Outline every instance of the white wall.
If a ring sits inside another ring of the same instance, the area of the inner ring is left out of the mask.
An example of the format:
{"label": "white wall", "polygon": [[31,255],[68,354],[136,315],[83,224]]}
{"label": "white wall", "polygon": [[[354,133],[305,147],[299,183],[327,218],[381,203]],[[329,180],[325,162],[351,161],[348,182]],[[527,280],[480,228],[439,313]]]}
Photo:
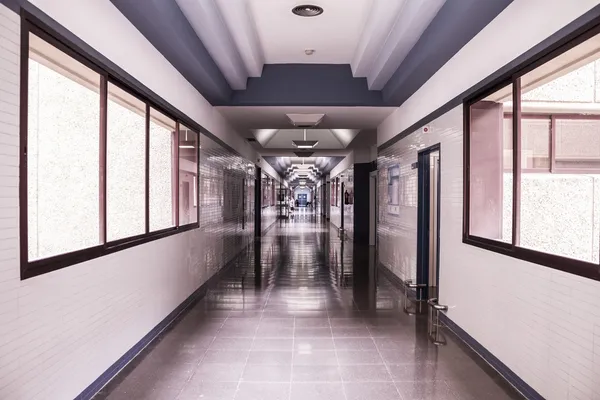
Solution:
{"label": "white wall", "polygon": [[[23,281],[19,277],[18,165],[19,155],[19,63],[20,17],[0,4],[0,398],[4,400],[61,400],[75,397],[212,275],[217,270],[205,268],[204,245],[208,239],[201,228],[169,237]],[[252,152],[239,140],[221,117],[107,0],[51,0],[35,0],[35,4],[164,98],[211,131],[250,160],[256,160]]]}
{"label": "white wall", "polygon": [[522,54],[598,4],[598,0],[577,0],[573,1],[557,0],[514,0],[505,10],[468,43],[413,95],[378,127],[377,144],[381,145],[440,107],[461,93],[470,88]]}
{"label": "white wall", "polygon": [[[448,316],[547,399],[600,399],[600,310],[597,305],[600,300],[600,282],[594,281],[463,244],[462,239],[463,183],[462,146],[462,107],[457,107],[430,124],[431,132],[425,135],[419,130],[394,145],[394,152],[402,155],[403,162],[409,165],[417,159],[417,149],[441,142],[441,183],[440,302],[450,306]],[[559,0],[516,0],[469,43],[401,107],[378,127],[378,143],[382,144],[550,35],[597,4],[596,0],[563,1]],[[416,231],[397,238],[399,247],[405,241],[416,239]]]}

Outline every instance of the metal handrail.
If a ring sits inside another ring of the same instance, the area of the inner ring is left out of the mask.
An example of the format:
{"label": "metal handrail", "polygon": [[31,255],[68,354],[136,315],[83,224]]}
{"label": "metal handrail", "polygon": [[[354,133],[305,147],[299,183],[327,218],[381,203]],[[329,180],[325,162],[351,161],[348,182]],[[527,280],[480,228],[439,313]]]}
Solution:
{"label": "metal handrail", "polygon": [[440,321],[439,316],[440,311],[448,311],[448,305],[440,305],[437,298],[432,298],[427,301],[429,307],[428,324],[428,335],[430,339],[434,344],[439,345],[445,345],[446,342],[441,333],[439,328],[444,326]]}
{"label": "metal handrail", "polygon": [[[404,294],[404,312],[410,315],[413,315],[417,313],[421,313],[422,309],[421,304],[422,306],[423,299],[416,298],[415,301],[417,304],[414,310],[411,310],[409,306],[410,300],[408,296],[408,289],[416,289],[416,290],[428,287],[428,284],[416,284],[411,280],[407,280],[403,282],[405,287]],[[418,310],[416,309],[418,305]]]}

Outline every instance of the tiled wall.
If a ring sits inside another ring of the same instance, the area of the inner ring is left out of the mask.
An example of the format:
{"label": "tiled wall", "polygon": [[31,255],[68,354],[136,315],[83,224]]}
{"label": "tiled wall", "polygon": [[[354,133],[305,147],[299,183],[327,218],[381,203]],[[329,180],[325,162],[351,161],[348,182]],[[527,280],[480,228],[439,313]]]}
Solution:
{"label": "tiled wall", "polygon": [[[399,143],[380,152],[378,159],[378,221],[377,225],[380,262],[391,270],[403,280],[416,279],[417,233],[417,169],[412,169],[411,164],[417,161],[417,153],[414,149]],[[399,173],[399,189],[391,189],[388,170],[398,169]],[[399,190],[398,199],[389,199],[387,190]]]}
{"label": "tiled wall", "polygon": [[[354,228],[354,208],[353,204],[345,204],[345,199],[344,192],[346,190],[354,190],[354,170],[351,166],[332,179],[337,178],[341,179],[337,189],[338,203],[337,201],[338,206],[331,206],[331,223],[337,228],[341,227],[342,209],[343,207],[344,228],[346,231],[346,235],[349,240],[352,240]],[[344,191],[342,189],[342,184],[344,185]]]}
{"label": "tiled wall", "polygon": [[[219,183],[202,197],[205,206],[201,212],[200,228],[152,242],[23,281],[19,279],[18,164],[19,65],[20,17],[0,4],[0,400],[58,400],[74,398],[202,284],[252,237],[253,207],[247,208],[248,223],[242,231],[240,201],[242,181],[245,176],[254,176],[246,161],[202,137],[201,165],[203,177],[211,176]],[[253,179],[249,179],[248,188],[249,198],[253,199]]]}
{"label": "tiled wall", "polygon": [[[272,226],[276,222],[277,218],[277,208],[276,204],[277,198],[276,198],[279,186],[279,182],[269,175],[263,172],[261,186],[262,184],[262,190],[267,187],[271,187],[274,192],[275,197],[274,200],[274,205],[266,205],[263,199],[261,219],[262,231],[263,233]],[[273,201],[271,192],[269,192],[269,201]],[[268,186],[270,181],[270,186]]]}
{"label": "tiled wall", "polygon": [[[429,124],[430,130],[425,135],[420,129],[379,154],[380,208],[378,232],[380,243],[379,258],[401,278],[414,277],[416,242],[416,207],[409,207],[399,216],[387,214],[387,165],[400,164],[400,176],[410,176],[417,172],[410,169],[410,164],[417,161],[417,151],[441,142],[440,302],[449,306],[448,316],[548,400],[571,399],[600,399],[600,309],[597,305],[600,300],[600,282],[590,280],[467,245],[462,243],[463,181],[463,140],[462,107],[457,107]],[[407,192],[411,198],[416,196],[416,187],[408,186]]]}

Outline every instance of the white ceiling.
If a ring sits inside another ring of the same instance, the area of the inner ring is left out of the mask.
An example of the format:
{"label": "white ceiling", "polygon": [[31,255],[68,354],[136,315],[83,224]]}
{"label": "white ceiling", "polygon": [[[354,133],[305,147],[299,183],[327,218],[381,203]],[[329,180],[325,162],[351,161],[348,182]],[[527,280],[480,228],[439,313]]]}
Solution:
{"label": "white ceiling", "polygon": [[311,114],[324,113],[325,116],[317,128],[328,129],[375,129],[397,108],[393,107],[287,107],[270,106],[266,107],[216,107],[221,114],[238,130],[246,137],[253,137],[251,130],[260,129],[292,129],[291,123],[285,114]]}
{"label": "white ceiling", "polygon": [[[264,64],[314,63],[351,65],[354,76],[367,78],[370,90],[380,90],[396,70],[440,9],[446,0],[313,0],[309,2],[323,7],[324,13],[318,17],[306,18],[293,15],[291,9],[299,4],[299,0],[176,0],[185,15],[232,88],[236,90],[245,90],[248,77],[260,77]],[[311,57],[304,53],[308,48],[316,51]]]}
{"label": "white ceiling", "polygon": [[[324,8],[324,13],[318,17],[308,18],[299,17],[291,13],[291,9],[299,4],[297,0],[248,0],[265,57],[265,61],[270,64],[281,63],[314,63],[337,64],[350,64],[372,5],[376,0],[319,0],[312,2]],[[317,51],[311,56],[305,55],[305,49],[313,49]]]}
{"label": "white ceiling", "polygon": [[[263,147],[271,149],[279,149],[292,148],[294,147],[292,143],[293,140],[303,140],[304,134],[303,129],[280,129],[274,137]],[[317,140],[319,144],[314,148],[323,149],[343,149],[345,147],[329,129],[306,129],[306,140]]]}

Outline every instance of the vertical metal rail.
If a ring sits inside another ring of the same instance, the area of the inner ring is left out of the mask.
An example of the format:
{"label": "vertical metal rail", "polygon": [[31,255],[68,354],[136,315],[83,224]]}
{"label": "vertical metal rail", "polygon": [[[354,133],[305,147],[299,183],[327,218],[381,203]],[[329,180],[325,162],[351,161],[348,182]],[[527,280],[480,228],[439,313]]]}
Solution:
{"label": "vertical metal rail", "polygon": [[439,316],[441,311],[448,311],[448,306],[444,305],[440,305],[437,298],[433,298],[428,300],[429,311],[428,318],[428,336],[431,341],[436,345],[445,345],[446,341],[443,335],[440,331],[440,328],[444,326],[440,321]]}

